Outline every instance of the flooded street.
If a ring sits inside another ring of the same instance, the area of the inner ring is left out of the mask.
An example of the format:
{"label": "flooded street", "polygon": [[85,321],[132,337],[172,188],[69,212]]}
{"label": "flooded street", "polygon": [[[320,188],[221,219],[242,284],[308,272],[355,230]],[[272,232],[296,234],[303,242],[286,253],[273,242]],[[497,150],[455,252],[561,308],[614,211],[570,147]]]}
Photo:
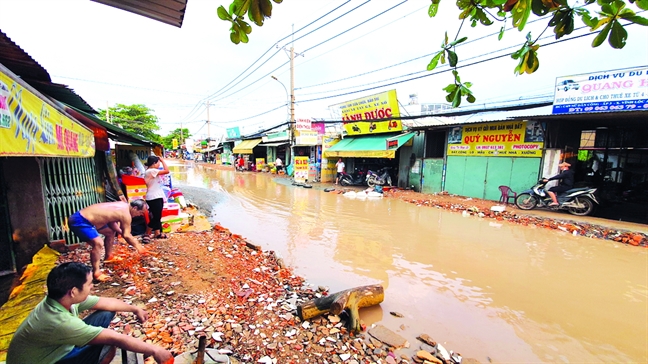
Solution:
{"label": "flooded street", "polygon": [[[241,173],[180,164],[174,160],[170,166],[175,187],[179,187],[190,201],[200,204],[213,203],[213,220],[267,250],[275,250],[296,273],[312,284],[328,286],[333,292],[361,285],[380,283],[385,287],[385,301],[378,307],[363,309],[360,314],[367,325],[380,322],[408,339],[415,350],[419,346],[416,336],[426,333],[452,350],[485,362],[530,362],[648,362],[648,255],[645,249],[543,229],[496,222],[433,208],[421,207],[392,198],[357,200],[319,190],[291,186],[289,180],[260,173]],[[400,312],[405,318],[393,317],[390,311]]]}

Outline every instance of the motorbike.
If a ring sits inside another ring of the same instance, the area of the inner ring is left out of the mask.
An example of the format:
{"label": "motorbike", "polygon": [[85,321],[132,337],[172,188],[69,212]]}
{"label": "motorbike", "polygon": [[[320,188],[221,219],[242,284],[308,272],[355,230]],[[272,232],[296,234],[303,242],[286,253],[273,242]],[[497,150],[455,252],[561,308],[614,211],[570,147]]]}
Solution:
{"label": "motorbike", "polygon": [[387,185],[392,186],[392,180],[389,174],[390,167],[385,167],[380,169],[376,173],[370,170],[367,172],[366,179],[367,185],[370,187]]}
{"label": "motorbike", "polygon": [[579,188],[574,188],[557,195],[559,206],[548,206],[553,201],[545,190],[546,182],[539,180],[531,189],[524,191],[517,196],[515,200],[515,205],[522,210],[530,210],[537,207],[547,207],[551,209],[562,210],[566,210],[573,215],[582,216],[590,215],[594,211],[595,205],[599,203],[595,196],[596,188],[585,187]]}
{"label": "motorbike", "polygon": [[365,185],[365,177],[360,173],[356,173],[353,175],[351,175],[345,172],[341,172],[342,174],[339,181],[340,185],[345,186],[350,186]]}

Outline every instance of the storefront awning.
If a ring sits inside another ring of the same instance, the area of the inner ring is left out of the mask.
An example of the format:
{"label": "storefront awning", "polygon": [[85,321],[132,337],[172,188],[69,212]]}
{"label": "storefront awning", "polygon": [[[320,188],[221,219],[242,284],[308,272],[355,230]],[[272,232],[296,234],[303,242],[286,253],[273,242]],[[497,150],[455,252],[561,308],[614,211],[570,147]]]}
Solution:
{"label": "storefront awning", "polygon": [[258,138],[260,139],[256,139],[244,140],[239,144],[235,146],[232,152],[235,154],[253,154],[253,148],[257,146],[257,145],[261,143],[262,139]]}
{"label": "storefront awning", "polygon": [[290,143],[287,141],[283,141],[283,142],[265,143],[258,144],[260,145],[258,146],[272,147],[276,147],[288,144]]}
{"label": "storefront awning", "polygon": [[387,149],[387,140],[394,137],[393,134],[388,136],[382,135],[375,135],[352,137],[348,137],[339,142],[323,153],[326,158],[338,157],[365,158],[395,158],[396,150],[399,148]]}

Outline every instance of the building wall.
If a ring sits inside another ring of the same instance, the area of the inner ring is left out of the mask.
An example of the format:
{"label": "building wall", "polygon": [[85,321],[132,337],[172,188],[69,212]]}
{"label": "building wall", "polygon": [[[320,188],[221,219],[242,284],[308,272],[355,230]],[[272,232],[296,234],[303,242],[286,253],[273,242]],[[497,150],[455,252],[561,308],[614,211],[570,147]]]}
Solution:
{"label": "building wall", "polygon": [[10,213],[11,225],[13,229],[13,239],[15,243],[16,268],[20,269],[31,261],[32,256],[45,245],[49,242],[43,195],[43,189],[39,162],[33,157],[18,157],[16,158],[7,158],[4,162],[4,176],[7,187],[7,200]]}

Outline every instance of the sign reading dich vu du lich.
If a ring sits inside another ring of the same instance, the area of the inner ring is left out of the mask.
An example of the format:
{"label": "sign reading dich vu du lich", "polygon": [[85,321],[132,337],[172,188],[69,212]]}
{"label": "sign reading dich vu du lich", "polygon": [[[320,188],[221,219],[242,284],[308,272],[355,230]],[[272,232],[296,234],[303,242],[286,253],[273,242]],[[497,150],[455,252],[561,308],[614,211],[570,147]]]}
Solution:
{"label": "sign reading dich vu du lich", "polygon": [[448,135],[448,156],[453,156],[526,157],[541,157],[544,139],[542,126],[539,122],[531,121],[517,121],[513,122],[497,122],[482,124],[459,126],[452,128]]}
{"label": "sign reading dich vu du lich", "polygon": [[553,107],[553,114],[568,114],[594,112],[607,112],[641,110],[648,110],[648,66],[639,67],[617,70],[561,77],[557,77]]}
{"label": "sign reading dich vu du lich", "polygon": [[0,156],[24,156],[77,157],[93,157],[95,152],[94,135],[90,130],[77,123],[33,93],[10,75],[10,72],[0,68],[0,141]]}

